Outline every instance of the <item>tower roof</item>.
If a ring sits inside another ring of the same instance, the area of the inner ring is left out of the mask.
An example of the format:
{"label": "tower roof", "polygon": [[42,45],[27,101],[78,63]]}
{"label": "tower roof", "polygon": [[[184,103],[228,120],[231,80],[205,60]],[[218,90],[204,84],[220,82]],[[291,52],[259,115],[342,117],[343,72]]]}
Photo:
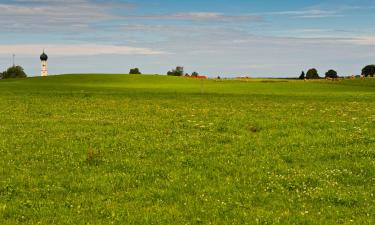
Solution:
{"label": "tower roof", "polygon": [[40,60],[43,61],[47,61],[48,60],[48,56],[46,55],[44,51],[43,52],[40,57]]}

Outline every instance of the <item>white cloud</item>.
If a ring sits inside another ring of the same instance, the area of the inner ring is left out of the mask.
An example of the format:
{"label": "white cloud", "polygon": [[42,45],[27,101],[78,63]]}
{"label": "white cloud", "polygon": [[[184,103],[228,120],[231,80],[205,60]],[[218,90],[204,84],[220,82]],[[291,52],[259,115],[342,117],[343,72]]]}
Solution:
{"label": "white cloud", "polygon": [[335,17],[340,16],[338,11],[330,10],[312,9],[307,9],[309,10],[303,10],[289,11],[273,12],[268,14],[273,15],[283,15],[296,17],[301,18],[316,18]]}
{"label": "white cloud", "polygon": [[353,38],[349,40],[345,40],[345,42],[358,45],[366,45],[375,46],[375,36],[367,36],[363,37]]}
{"label": "white cloud", "polygon": [[139,15],[135,15],[121,16],[125,19],[129,19],[160,20],[181,20],[194,21],[225,22],[243,21],[250,22],[259,22],[264,21],[262,17],[258,15],[252,15],[248,14],[240,15],[231,15],[215,12],[180,12],[182,13],[168,14],[159,14]]}
{"label": "white cloud", "polygon": [[118,16],[111,14],[110,10],[114,8],[126,7],[130,8],[132,6],[128,4],[108,3],[94,3],[88,0],[66,0],[62,1],[52,0],[30,0],[28,1],[12,1],[5,3],[0,3],[0,26],[4,32],[7,30],[14,32],[36,30],[48,31],[53,30],[61,31],[87,27],[91,24],[97,22],[109,20],[118,18]]}
{"label": "white cloud", "polygon": [[226,21],[253,21],[257,22],[262,21],[262,17],[255,15],[239,15],[233,16],[215,12],[190,12],[188,13],[180,13],[169,16],[170,18],[188,20],[205,20]]}
{"label": "white cloud", "polygon": [[0,25],[3,31],[22,32],[27,32],[31,29],[35,30],[48,31],[54,30],[62,32],[65,31],[89,29],[91,25],[99,22],[113,20],[124,21],[128,19],[135,20],[133,19],[173,20],[208,21],[218,21],[222,22],[237,21],[261,21],[262,17],[255,15],[230,15],[214,12],[184,12],[172,14],[160,14],[132,15],[127,15],[122,12],[122,15],[113,13],[113,10],[124,9],[126,10],[133,9],[136,5],[127,3],[120,3],[112,1],[102,2],[86,0],[66,0],[62,1],[58,0],[12,0],[5,3],[0,3]]}
{"label": "white cloud", "polygon": [[363,6],[351,5],[344,5],[332,4],[332,2],[325,2],[320,4],[303,9],[299,10],[282,11],[266,13],[266,15],[281,15],[293,17],[298,18],[318,18],[337,17],[341,17],[345,16],[348,12],[349,11],[357,11],[357,14],[359,10],[365,10],[374,9],[374,6],[370,5]]}
{"label": "white cloud", "polygon": [[60,56],[84,56],[99,55],[108,54],[131,55],[152,55],[165,54],[165,52],[159,51],[154,50],[146,48],[141,48],[125,46],[108,45],[90,44],[71,45],[63,44],[60,45],[56,44],[39,45],[39,44],[34,45],[30,44],[26,45],[25,44],[21,45],[0,45],[0,54],[11,54],[13,53],[19,55],[37,55],[41,53],[44,48],[49,55]]}

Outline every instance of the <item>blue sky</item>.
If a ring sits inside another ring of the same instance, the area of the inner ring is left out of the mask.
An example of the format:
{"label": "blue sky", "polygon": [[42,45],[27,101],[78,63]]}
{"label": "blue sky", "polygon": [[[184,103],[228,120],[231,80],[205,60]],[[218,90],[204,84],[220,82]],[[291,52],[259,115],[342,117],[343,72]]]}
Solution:
{"label": "blue sky", "polygon": [[358,74],[364,65],[375,63],[375,12],[375,2],[368,0],[307,0],[303,1],[289,0],[208,0],[204,1],[192,0],[187,1],[167,0],[139,0],[135,1],[117,0],[104,1],[100,0],[18,0],[0,1],[0,71],[11,65],[11,55],[16,53],[16,63],[23,66],[28,74],[39,75],[39,56],[44,48],[49,56],[49,72],[52,74],[89,72],[126,73],[130,68],[139,67],[143,73],[163,73],[179,65],[184,66],[187,72],[197,71],[210,76],[240,76],[277,77],[298,76],[301,71],[314,67],[322,74],[331,68],[335,69],[342,75]]}

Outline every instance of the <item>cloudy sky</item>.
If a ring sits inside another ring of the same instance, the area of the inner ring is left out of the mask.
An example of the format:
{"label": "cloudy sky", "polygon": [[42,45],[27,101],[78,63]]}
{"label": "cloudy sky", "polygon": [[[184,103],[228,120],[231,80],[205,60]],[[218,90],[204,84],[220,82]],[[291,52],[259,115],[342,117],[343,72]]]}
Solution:
{"label": "cloudy sky", "polygon": [[315,66],[322,74],[329,69],[336,69],[341,75],[358,74],[363,66],[375,62],[375,2],[370,0],[220,0],[65,0],[0,0],[0,71],[11,65],[11,55],[16,53],[16,63],[21,64],[29,75],[38,75],[40,70],[39,56],[44,48],[49,56],[49,70],[51,74],[90,72],[105,73],[127,73],[131,67],[139,67],[143,73],[163,73],[178,65],[185,66],[187,72],[195,71],[212,76],[241,76],[239,75],[275,77],[298,76],[302,71]]}

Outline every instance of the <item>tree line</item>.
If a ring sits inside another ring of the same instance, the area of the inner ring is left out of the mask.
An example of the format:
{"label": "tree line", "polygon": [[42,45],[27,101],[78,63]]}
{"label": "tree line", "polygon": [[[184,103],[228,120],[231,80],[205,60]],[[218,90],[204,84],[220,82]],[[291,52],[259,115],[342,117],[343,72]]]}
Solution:
{"label": "tree line", "polygon": [[[19,65],[10,67],[5,71],[1,73],[0,74],[0,79],[17,78],[23,78],[27,77],[27,75],[24,71],[24,69],[20,66]],[[173,69],[167,72],[167,75],[172,76],[189,76],[195,77],[199,76],[199,72],[194,72],[190,75],[188,73],[184,73],[184,67],[180,66],[177,66],[176,69]],[[303,70],[301,74],[298,79],[321,79],[317,69],[313,68],[308,70],[306,74]],[[367,77],[375,77],[375,64],[371,64],[373,65],[368,65],[363,68],[361,74],[362,76]],[[334,79],[339,77],[337,72],[335,70],[331,69],[332,70],[328,70],[325,74],[325,78],[330,78]],[[134,69],[130,69],[129,74],[142,74],[139,69],[140,68],[132,68]]]}
{"label": "tree line", "polygon": [[199,73],[197,72],[192,72],[190,76],[188,73],[184,73],[184,67],[178,66],[177,65],[176,69],[173,69],[167,72],[167,75],[170,76],[187,76],[198,77],[199,75]]}
{"label": "tree line", "polygon": [[[176,69],[173,69],[167,72],[167,75],[170,76],[187,76],[198,77],[199,75],[199,73],[197,72],[193,72],[190,76],[190,74],[184,72],[184,67],[180,66],[177,66]],[[132,68],[134,69],[130,69],[129,74],[135,75],[136,74],[142,74],[139,69],[140,68]]]}
{"label": "tree line", "polygon": [[[303,70],[301,74],[298,79],[321,79],[321,78],[317,70],[318,69],[313,68],[311,69],[309,69],[305,75],[305,73]],[[369,65],[365,66],[362,70],[361,75],[365,77],[375,77],[375,65],[373,64],[374,65]],[[325,78],[330,78],[334,79],[339,77],[337,72],[335,70],[331,69],[325,73]]]}
{"label": "tree line", "polygon": [[[180,66],[175,67],[177,68],[168,71],[167,74],[169,76],[189,76],[195,77],[199,76],[199,72],[194,72],[190,75],[188,73],[184,73],[184,67]],[[307,71],[307,73],[306,74],[303,70],[299,78],[300,79],[319,79],[324,78],[319,75],[319,74],[317,69],[313,68]],[[366,65],[362,70],[362,71],[361,75],[365,77],[375,77],[375,65]],[[338,72],[330,68],[325,74],[325,78],[330,78],[332,79],[339,78]],[[130,70],[129,74],[141,74],[138,68],[135,68]]]}

